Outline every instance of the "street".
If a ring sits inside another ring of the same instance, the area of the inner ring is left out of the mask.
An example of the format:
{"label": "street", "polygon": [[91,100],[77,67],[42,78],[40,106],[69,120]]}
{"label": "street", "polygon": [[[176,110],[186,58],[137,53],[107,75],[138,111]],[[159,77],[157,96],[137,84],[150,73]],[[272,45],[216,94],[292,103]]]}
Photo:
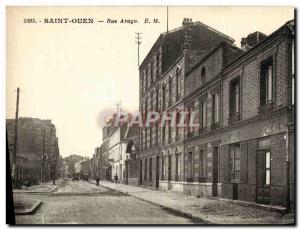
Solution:
{"label": "street", "polygon": [[75,181],[73,182],[69,180],[58,190],[54,193],[36,194],[22,194],[30,198],[42,200],[42,204],[33,215],[16,215],[16,224],[199,224],[201,223],[171,213],[159,207],[140,200],[117,191],[105,188],[101,186],[98,187],[94,184],[84,181]]}

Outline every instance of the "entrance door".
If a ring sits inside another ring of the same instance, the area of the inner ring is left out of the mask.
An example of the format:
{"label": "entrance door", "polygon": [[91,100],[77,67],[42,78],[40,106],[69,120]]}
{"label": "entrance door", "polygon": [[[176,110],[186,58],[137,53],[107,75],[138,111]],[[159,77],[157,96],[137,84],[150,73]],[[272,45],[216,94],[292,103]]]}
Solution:
{"label": "entrance door", "polygon": [[142,166],[142,160],[140,160],[140,164],[139,177],[139,185],[143,184],[142,183],[142,169],[143,171]]}
{"label": "entrance door", "polygon": [[168,181],[171,181],[171,175],[172,161],[171,162],[172,158],[170,154],[168,157]]}
{"label": "entrance door", "polygon": [[170,154],[168,157],[168,188],[170,191],[171,187],[171,182],[172,174],[171,176],[172,164],[172,157]]}
{"label": "entrance door", "polygon": [[212,192],[212,196],[215,197],[219,196],[218,195],[218,148],[217,146],[213,148],[213,173],[212,171],[213,177]]}
{"label": "entrance door", "polygon": [[156,188],[159,188],[159,156],[156,156]]}
{"label": "entrance door", "polygon": [[129,171],[128,166],[128,162],[125,162],[125,184],[128,184],[128,176],[129,172],[128,174]]}
{"label": "entrance door", "polygon": [[108,170],[107,177],[108,175],[107,180],[110,181],[112,180],[112,166],[110,166],[109,165]]}
{"label": "entrance door", "polygon": [[271,178],[271,153],[268,149],[263,151],[258,151],[257,154],[257,188],[256,199],[258,203],[269,204],[270,204],[271,198],[270,180]]}

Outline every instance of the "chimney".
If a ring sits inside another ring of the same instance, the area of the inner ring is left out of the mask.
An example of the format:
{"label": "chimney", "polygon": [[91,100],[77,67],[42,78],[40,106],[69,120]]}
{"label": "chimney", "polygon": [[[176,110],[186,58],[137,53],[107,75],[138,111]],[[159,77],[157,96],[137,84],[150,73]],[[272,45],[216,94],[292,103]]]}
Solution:
{"label": "chimney", "polygon": [[193,18],[184,18],[182,23],[182,27],[183,25],[185,27],[193,24],[192,19]]}
{"label": "chimney", "polygon": [[241,42],[241,46],[242,50],[247,51],[258,44],[267,37],[266,35],[258,31],[255,32],[250,34],[245,38],[242,38]]}
{"label": "chimney", "polygon": [[192,29],[191,25],[193,25],[192,18],[184,18],[182,24],[184,28],[184,40],[182,45],[182,49],[185,50],[190,50],[191,48],[192,41],[192,37],[190,33]]}

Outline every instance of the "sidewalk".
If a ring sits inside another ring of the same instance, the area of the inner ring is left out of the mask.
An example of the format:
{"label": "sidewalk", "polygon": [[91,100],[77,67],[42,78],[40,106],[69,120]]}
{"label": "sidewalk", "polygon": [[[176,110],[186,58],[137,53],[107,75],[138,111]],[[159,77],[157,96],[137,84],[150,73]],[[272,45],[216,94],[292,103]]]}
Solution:
{"label": "sidewalk", "polygon": [[14,206],[15,214],[18,215],[29,215],[33,214],[42,203],[40,200],[31,198],[25,197],[24,193],[17,193],[13,195],[14,202]]}
{"label": "sidewalk", "polygon": [[52,181],[40,183],[39,185],[34,185],[27,188],[29,189],[14,189],[13,192],[16,193],[47,193],[56,191],[60,187],[61,187],[64,181],[63,179],[59,179],[55,181],[55,185],[54,186]]}
{"label": "sidewalk", "polygon": [[[221,199],[197,198],[198,197],[184,195],[180,193],[166,192],[144,188],[122,184],[117,184],[105,181],[101,181],[99,185],[119,191],[169,210],[188,217],[191,218],[200,219],[208,224],[294,224],[294,214],[288,214],[284,215],[280,213],[272,211],[268,211],[253,207],[244,206]],[[95,183],[95,180],[90,182]]]}

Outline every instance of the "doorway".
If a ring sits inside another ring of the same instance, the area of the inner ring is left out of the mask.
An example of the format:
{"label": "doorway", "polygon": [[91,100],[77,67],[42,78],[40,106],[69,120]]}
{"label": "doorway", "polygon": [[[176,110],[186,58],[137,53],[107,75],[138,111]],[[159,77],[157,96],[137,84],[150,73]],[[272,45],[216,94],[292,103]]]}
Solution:
{"label": "doorway", "polygon": [[159,156],[156,156],[156,186],[155,186],[158,190],[159,186]]}
{"label": "doorway", "polygon": [[140,165],[139,170],[139,185],[142,185],[142,169],[143,171],[142,166],[142,160],[140,160],[140,164],[138,165]]}
{"label": "doorway", "polygon": [[217,146],[213,147],[213,173],[212,171],[213,177],[212,192],[212,196],[215,197],[219,196],[218,195],[218,165],[219,167],[218,162],[218,160],[219,150]]}
{"label": "doorway", "polygon": [[271,187],[270,189],[271,181],[271,154],[270,150],[265,150],[261,151],[258,151],[257,154],[257,188],[256,199],[258,203],[266,204],[270,204],[271,198]]}

